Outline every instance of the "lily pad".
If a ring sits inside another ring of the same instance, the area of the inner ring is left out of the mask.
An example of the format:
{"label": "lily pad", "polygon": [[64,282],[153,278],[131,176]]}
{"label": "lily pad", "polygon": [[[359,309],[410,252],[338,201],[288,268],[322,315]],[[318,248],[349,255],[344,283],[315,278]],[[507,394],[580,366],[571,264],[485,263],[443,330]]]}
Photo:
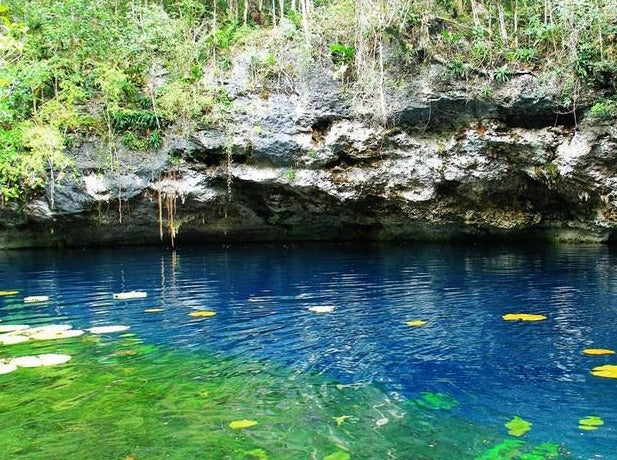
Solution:
{"label": "lily pad", "polygon": [[456,399],[449,395],[442,393],[424,392],[421,397],[416,400],[419,405],[430,409],[439,410],[448,410],[453,408],[457,406],[458,402]]}
{"label": "lily pad", "polygon": [[129,326],[121,325],[111,325],[109,326],[104,326],[94,327],[87,329],[90,333],[95,334],[105,334],[121,332],[131,329]]}
{"label": "lily pad", "polygon": [[166,309],[162,308],[149,308],[144,310],[145,313],[157,313],[162,312]]}
{"label": "lily pad", "polygon": [[17,366],[14,364],[9,362],[9,363],[0,362],[0,375],[10,373],[16,370],[17,370]]}
{"label": "lily pad", "polygon": [[428,322],[424,320],[410,320],[405,322],[405,324],[412,327],[420,327],[426,325]]}
{"label": "lily pad", "polygon": [[344,422],[346,420],[352,417],[347,415],[341,415],[343,416],[333,417],[338,427],[339,426],[341,426]]}
{"label": "lily pad", "polygon": [[607,355],[611,355],[615,354],[615,351],[610,349],[604,349],[600,348],[594,349],[596,348],[592,348],[588,349],[584,349],[582,354],[598,356]]}
{"label": "lily pad", "polygon": [[320,306],[316,306],[308,307],[308,310],[315,313],[329,313],[334,311],[335,310],[335,306],[331,305],[324,305]]}
{"label": "lily pad", "polygon": [[0,291],[0,297],[5,296],[13,296],[18,294],[20,292],[16,290],[2,290],[4,291]]}
{"label": "lily pad", "polygon": [[25,330],[30,328],[30,326],[26,325],[0,325],[0,333],[3,333],[12,332]]}
{"label": "lily pad", "polygon": [[604,425],[603,419],[597,416],[588,416],[579,420],[579,430],[590,431],[597,430],[600,426]]}
{"label": "lily pad", "polygon": [[7,333],[9,334],[4,334],[0,335],[0,343],[3,345],[12,345],[27,342],[29,339],[29,337],[24,335],[20,335],[15,333]]}
{"label": "lily pad", "polygon": [[56,325],[49,325],[33,327],[21,332],[21,334],[28,335],[32,335],[42,333],[48,333],[66,331],[72,329],[72,326],[67,324],[58,324]]}
{"label": "lily pad", "polygon": [[508,434],[518,437],[522,436],[526,433],[531,430],[532,424],[529,422],[523,419],[516,415],[511,421],[505,424],[505,426],[508,430]]}
{"label": "lily pad", "polygon": [[37,340],[51,340],[66,339],[78,337],[84,334],[84,330],[75,330],[71,329],[67,330],[62,330],[46,329],[29,335],[32,339]]}
{"label": "lily pad", "polygon": [[195,311],[188,314],[189,316],[199,318],[207,317],[211,317],[216,315],[216,312],[212,311],[202,310],[204,311]]}
{"label": "lily pad", "polygon": [[71,360],[73,358],[69,355],[59,354],[43,354],[36,356],[25,356],[11,359],[10,363],[18,367],[34,367],[51,366],[56,365],[63,364]]}
{"label": "lily pad", "polygon": [[251,427],[258,425],[258,422],[253,420],[241,419],[243,420],[238,420],[230,422],[228,426],[232,429],[243,429]]}
{"label": "lily pad", "polygon": [[28,296],[23,299],[24,303],[39,303],[48,302],[50,298],[48,297],[50,296],[46,296],[40,295],[42,296]]}
{"label": "lily pad", "polygon": [[145,298],[147,297],[147,293],[142,291],[131,291],[127,292],[115,293],[112,295],[113,299],[120,300],[125,300],[136,299]]}
{"label": "lily pad", "polygon": [[511,314],[506,314],[501,317],[506,321],[539,321],[546,320],[547,316],[540,314],[515,313],[509,313]]}
{"label": "lily pad", "polygon": [[323,460],[350,460],[351,458],[350,454],[349,453],[345,451],[340,450],[336,452],[326,456]]}
{"label": "lily pad", "polygon": [[604,366],[599,366],[592,369],[591,374],[595,376],[606,378],[610,378],[617,379],[617,365],[602,365]]}

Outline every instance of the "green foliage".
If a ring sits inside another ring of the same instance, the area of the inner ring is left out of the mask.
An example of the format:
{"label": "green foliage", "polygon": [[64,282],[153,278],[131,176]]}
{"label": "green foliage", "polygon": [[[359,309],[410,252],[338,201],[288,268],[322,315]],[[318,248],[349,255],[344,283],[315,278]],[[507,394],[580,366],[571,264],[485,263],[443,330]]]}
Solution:
{"label": "green foliage", "polygon": [[154,129],[158,127],[159,121],[156,114],[152,110],[129,109],[120,109],[111,113],[112,121],[114,128],[121,130],[137,129],[144,130]]}
{"label": "green foliage", "polygon": [[614,100],[606,99],[601,99],[594,104],[590,109],[590,114],[593,118],[601,120],[609,120],[617,117],[617,104]]}
{"label": "green foliage", "polygon": [[501,84],[503,84],[509,81],[513,74],[511,70],[506,66],[505,65],[498,68],[495,72],[494,77],[497,82]]}
{"label": "green foliage", "polygon": [[335,65],[349,64],[353,62],[355,55],[355,51],[353,47],[338,43],[329,44],[329,48],[331,52],[332,59]]}

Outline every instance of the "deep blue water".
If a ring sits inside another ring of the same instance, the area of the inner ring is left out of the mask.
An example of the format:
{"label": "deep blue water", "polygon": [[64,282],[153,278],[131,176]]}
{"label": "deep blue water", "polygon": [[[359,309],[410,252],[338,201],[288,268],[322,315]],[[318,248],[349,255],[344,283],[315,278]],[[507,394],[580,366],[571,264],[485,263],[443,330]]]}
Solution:
{"label": "deep blue water", "polygon": [[[52,295],[52,301],[46,305],[25,307],[19,302],[0,297],[0,317],[5,323],[69,323],[83,327],[104,324],[127,324],[146,341],[172,348],[202,349],[228,356],[262,358],[285,366],[296,372],[313,372],[343,383],[373,383],[399,399],[414,398],[426,390],[452,394],[459,402],[456,413],[475,422],[500,428],[516,414],[534,424],[524,439],[564,443],[577,458],[617,458],[617,381],[590,376],[592,367],[617,362],[617,357],[591,357],[580,354],[585,347],[617,349],[617,252],[605,246],[518,247],[442,246],[359,246],[315,245],[248,245],[183,248],[177,252],[147,248],[125,248],[112,250],[20,251],[0,253],[0,289],[18,289],[22,295]],[[509,312],[543,313],[550,319],[536,323],[508,323],[500,317]],[[580,432],[577,420],[589,415],[601,416],[606,424],[595,432]],[[146,290],[149,298],[129,301],[111,301],[111,292]],[[215,319],[193,319],[186,315],[191,308],[217,311]],[[334,313],[318,315],[306,309],[316,305],[335,305]],[[404,321],[421,318],[430,322],[422,328],[409,328]],[[165,314],[144,314],[144,308],[165,307]]]}

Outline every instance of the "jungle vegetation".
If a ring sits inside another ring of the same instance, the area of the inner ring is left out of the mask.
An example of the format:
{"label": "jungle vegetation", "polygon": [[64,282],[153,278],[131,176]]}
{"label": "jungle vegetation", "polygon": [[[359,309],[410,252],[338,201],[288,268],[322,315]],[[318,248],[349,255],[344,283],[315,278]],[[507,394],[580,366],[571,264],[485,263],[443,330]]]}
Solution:
{"label": "jungle vegetation", "polygon": [[[559,75],[563,108],[574,108],[582,88],[593,87],[598,97],[590,112],[597,118],[611,118],[617,114],[617,5],[615,0],[270,0],[2,0],[0,4],[0,205],[21,201],[71,171],[70,148],[83,138],[98,138],[112,170],[121,149],[146,151],[161,148],[167,128],[184,130],[223,123],[233,106],[223,82],[240,50],[256,49],[251,67],[256,84],[267,79],[283,82],[299,70],[324,62],[334,67],[352,93],[377,95],[385,114],[384,92],[389,75],[406,75],[435,60],[447,68],[446,77],[457,81],[478,77],[493,85],[505,83],[518,73],[533,73],[539,77]],[[289,63],[289,55],[302,65]]]}

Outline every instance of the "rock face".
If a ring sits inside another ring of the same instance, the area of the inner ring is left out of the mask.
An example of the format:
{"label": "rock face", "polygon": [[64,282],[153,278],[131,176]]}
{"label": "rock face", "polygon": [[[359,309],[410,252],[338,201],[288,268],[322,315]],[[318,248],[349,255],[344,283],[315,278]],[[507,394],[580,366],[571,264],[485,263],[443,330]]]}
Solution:
{"label": "rock face", "polygon": [[350,103],[334,73],[323,68],[291,83],[289,88],[268,93],[248,89],[241,67],[228,84],[228,92],[235,100],[225,129],[206,128],[181,135],[168,130],[164,146],[157,152],[141,153],[121,152],[113,170],[96,142],[84,142],[73,150],[78,173],[65,178],[21,209],[0,208],[0,248],[69,245],[155,243],[199,241],[369,239],[392,240],[441,240],[466,237],[541,238],[566,241],[609,242],[617,227],[617,126],[596,124],[584,117],[586,107],[582,101],[579,114],[558,114],[555,92],[529,75],[517,76],[504,85],[494,87],[490,98],[470,97],[467,88],[437,86],[440,69],[434,66],[415,79],[384,94],[387,111],[381,114],[379,102]]}

